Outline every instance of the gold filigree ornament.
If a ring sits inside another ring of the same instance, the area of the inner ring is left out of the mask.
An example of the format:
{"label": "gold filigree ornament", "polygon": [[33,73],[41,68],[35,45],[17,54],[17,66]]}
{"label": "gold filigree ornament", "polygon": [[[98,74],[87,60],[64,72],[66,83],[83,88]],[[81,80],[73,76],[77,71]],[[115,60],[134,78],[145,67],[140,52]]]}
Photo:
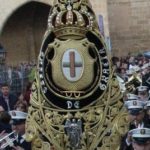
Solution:
{"label": "gold filigree ornament", "polygon": [[128,125],[126,119],[127,115],[123,107],[122,95],[120,91],[119,84],[116,78],[111,64],[111,60],[102,36],[100,34],[94,13],[88,0],[55,0],[54,5],[50,12],[48,20],[48,27],[43,40],[39,56],[38,65],[37,70],[32,88],[31,100],[26,123],[26,136],[28,141],[32,141],[32,150],[46,150],[50,149],[57,150],[113,150],[117,150],[119,147],[119,142],[121,137],[125,132]]}

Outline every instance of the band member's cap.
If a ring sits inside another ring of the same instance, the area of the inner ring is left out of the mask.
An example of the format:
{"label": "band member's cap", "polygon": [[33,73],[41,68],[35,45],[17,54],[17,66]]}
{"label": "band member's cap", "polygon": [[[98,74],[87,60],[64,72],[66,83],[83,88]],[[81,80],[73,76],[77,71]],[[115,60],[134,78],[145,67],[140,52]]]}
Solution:
{"label": "band member's cap", "polygon": [[145,102],[137,100],[134,100],[130,101],[125,101],[125,106],[128,110],[129,114],[133,115],[137,115],[144,110],[144,106],[146,105]]}
{"label": "band member's cap", "polygon": [[13,126],[14,125],[20,124],[25,122],[27,115],[27,113],[19,111],[14,110],[9,112],[11,116]]}
{"label": "band member's cap", "polygon": [[145,102],[138,100],[133,100],[131,101],[125,101],[125,107],[128,109],[133,109],[137,108],[144,109],[145,104],[146,106]]}
{"label": "band member's cap", "polygon": [[10,114],[12,119],[26,119],[27,115],[27,113],[20,111],[12,110],[14,111],[9,111]]}
{"label": "band member's cap", "polygon": [[137,88],[138,92],[147,91],[148,89],[148,87],[146,86],[140,86],[138,87]]}
{"label": "band member's cap", "polygon": [[127,101],[134,100],[138,100],[138,96],[134,94],[128,93],[127,95],[126,93],[127,99]]}
{"label": "band member's cap", "polygon": [[148,142],[149,140],[150,142],[150,129],[148,128],[137,128],[135,129],[134,129],[130,131],[128,132],[130,132],[132,136],[133,142],[135,142],[139,144],[144,144]]}
{"label": "band member's cap", "polygon": [[147,107],[150,108],[150,101],[147,101],[146,104]]}

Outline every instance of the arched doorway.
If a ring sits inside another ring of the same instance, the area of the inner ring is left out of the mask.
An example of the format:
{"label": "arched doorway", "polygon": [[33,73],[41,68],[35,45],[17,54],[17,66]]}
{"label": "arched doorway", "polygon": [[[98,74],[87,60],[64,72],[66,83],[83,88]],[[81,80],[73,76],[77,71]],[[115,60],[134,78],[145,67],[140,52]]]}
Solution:
{"label": "arched doorway", "polygon": [[6,63],[9,64],[16,64],[20,62],[36,60],[37,57],[39,52],[40,47],[42,40],[42,38],[47,26],[47,20],[50,8],[50,6],[43,3],[35,2],[30,2],[26,4],[17,9],[8,19],[2,31],[1,37],[1,44],[3,45],[7,52]]}

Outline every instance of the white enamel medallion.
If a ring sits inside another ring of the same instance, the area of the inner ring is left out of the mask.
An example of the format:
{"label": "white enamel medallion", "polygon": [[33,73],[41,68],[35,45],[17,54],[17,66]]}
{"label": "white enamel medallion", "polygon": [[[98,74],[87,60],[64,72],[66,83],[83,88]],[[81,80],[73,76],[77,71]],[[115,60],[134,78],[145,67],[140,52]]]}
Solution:
{"label": "white enamel medallion", "polygon": [[67,80],[71,81],[72,82],[78,81],[81,77],[84,69],[84,63],[82,58],[79,52],[75,49],[69,49],[63,54],[62,61],[62,66],[63,74]]}

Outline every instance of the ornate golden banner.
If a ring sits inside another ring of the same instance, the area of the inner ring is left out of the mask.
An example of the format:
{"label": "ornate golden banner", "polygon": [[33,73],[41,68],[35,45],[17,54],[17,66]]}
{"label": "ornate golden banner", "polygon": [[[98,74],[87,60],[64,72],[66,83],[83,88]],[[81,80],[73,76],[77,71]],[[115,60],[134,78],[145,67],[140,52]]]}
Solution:
{"label": "ornate golden banner", "polygon": [[46,150],[50,149],[59,150],[113,150],[119,149],[120,139],[122,135],[127,130],[127,122],[126,113],[123,107],[122,94],[111,63],[111,58],[109,54],[103,38],[99,31],[95,15],[88,0],[56,0],[51,10],[48,19],[48,27],[44,37],[39,56],[37,71],[32,88],[31,103],[26,124],[26,136],[28,141],[32,141],[33,150]]}

